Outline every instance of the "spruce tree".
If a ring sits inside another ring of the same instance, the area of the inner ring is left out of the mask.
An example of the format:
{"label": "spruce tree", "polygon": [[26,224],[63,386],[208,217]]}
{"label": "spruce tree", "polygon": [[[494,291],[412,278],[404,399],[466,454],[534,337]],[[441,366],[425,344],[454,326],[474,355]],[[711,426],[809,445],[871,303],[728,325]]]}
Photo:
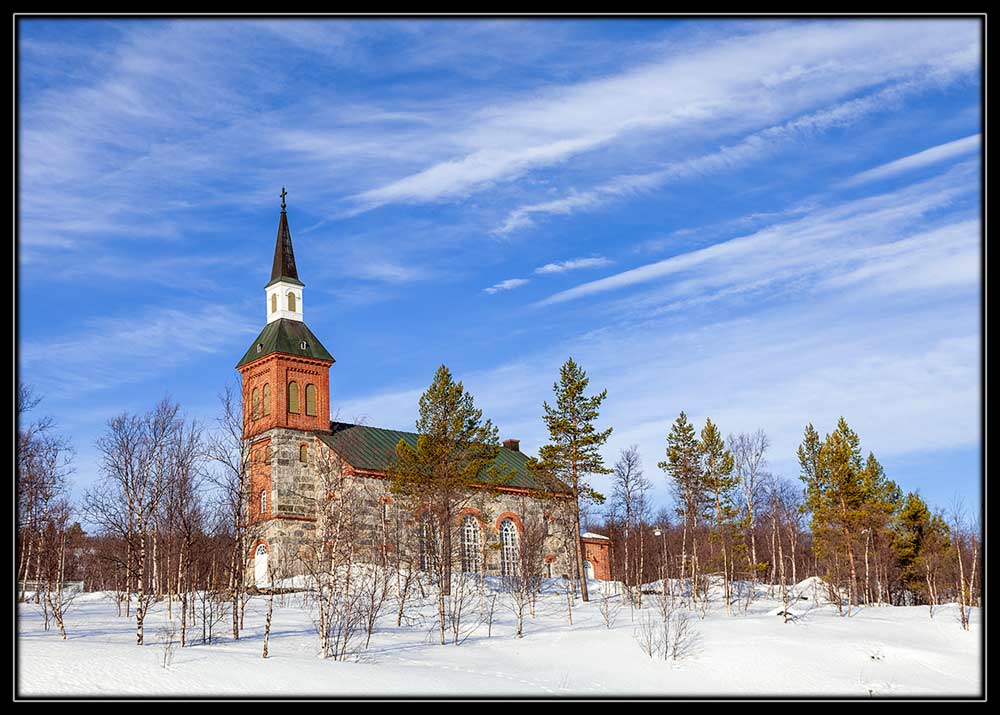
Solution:
{"label": "spruce tree", "polygon": [[576,549],[577,575],[580,584],[582,600],[588,601],[589,597],[583,564],[583,555],[580,524],[580,501],[603,503],[605,497],[592,488],[586,478],[594,474],[607,474],[613,471],[605,466],[599,450],[611,434],[612,427],[599,432],[595,425],[601,404],[607,396],[606,390],[589,397],[585,395],[589,382],[585,372],[570,357],[560,369],[560,380],[554,384],[555,407],[543,402],[545,424],[548,429],[550,442],[538,451],[542,470],[566,483],[571,489],[573,499],[571,506]]}
{"label": "spruce tree", "polygon": [[901,579],[905,588],[912,593],[920,595],[932,606],[937,602],[936,576],[950,548],[949,529],[943,517],[933,514],[918,493],[908,493],[903,500],[896,516],[892,547],[901,571]]}

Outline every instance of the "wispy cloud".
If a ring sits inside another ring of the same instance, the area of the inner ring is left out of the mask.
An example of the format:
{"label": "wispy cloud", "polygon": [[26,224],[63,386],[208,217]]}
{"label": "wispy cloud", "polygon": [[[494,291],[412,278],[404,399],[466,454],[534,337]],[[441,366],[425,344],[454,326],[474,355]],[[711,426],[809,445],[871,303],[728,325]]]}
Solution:
{"label": "wispy cloud", "polygon": [[[791,276],[820,275],[832,270],[842,271],[871,257],[868,247],[891,243],[920,232],[927,215],[950,204],[955,198],[969,192],[968,178],[973,167],[965,166],[931,180],[896,191],[815,210],[796,220],[774,224],[753,233],[641,266],[561,291],[541,301],[539,305],[552,305],[679,275],[688,274],[680,289],[718,290],[728,285],[756,285],[758,281],[774,282]],[[976,225],[966,224],[969,234],[976,235]],[[706,268],[695,275],[692,270]]]}
{"label": "wispy cloud", "polygon": [[120,318],[107,318],[90,321],[85,330],[62,337],[27,341],[20,345],[19,354],[25,372],[46,391],[64,398],[162,376],[164,371],[183,365],[202,356],[230,349],[238,337],[247,336],[248,341],[260,327],[252,317],[223,306],[212,305],[188,310],[180,308],[158,308]]}
{"label": "wispy cloud", "polygon": [[604,257],[587,257],[546,264],[535,269],[534,273],[541,275],[558,274],[576,270],[607,266],[613,264],[610,260]]}
{"label": "wispy cloud", "polygon": [[518,288],[530,282],[528,279],[518,278],[511,278],[500,282],[494,285],[484,289],[484,292],[491,294],[495,294],[499,292],[508,291]]}
{"label": "wispy cloud", "polygon": [[962,156],[979,150],[981,142],[981,134],[977,134],[968,137],[936,146],[931,148],[885,164],[858,174],[843,183],[844,186],[854,186],[887,178]]}
{"label": "wispy cloud", "polygon": [[[919,77],[945,82],[956,73],[972,71],[978,61],[978,32],[975,24],[925,22],[885,23],[870,22],[796,24],[728,38],[703,47],[691,48],[610,77],[554,88],[527,100],[517,100],[477,110],[463,122],[474,127],[454,134],[452,157],[354,196],[360,207],[371,208],[392,202],[425,202],[457,198],[538,167],[555,165],[618,140],[653,131],[681,132],[703,136],[763,127],[886,83],[896,84]],[[450,121],[442,129],[455,132]]]}
{"label": "wispy cloud", "polygon": [[[904,97],[940,83],[941,73],[903,80],[865,96],[838,103],[754,133],[718,150],[666,164],[663,168],[648,173],[620,175],[585,191],[574,191],[561,198],[520,206],[510,212],[493,233],[503,235],[533,225],[535,215],[567,215],[604,206],[610,202],[650,192],[672,182],[734,170],[770,155],[795,140],[811,137],[828,130],[853,124],[871,114],[892,107]],[[964,150],[965,146],[948,150],[952,156]],[[905,170],[908,166],[893,168],[893,173]],[[924,164],[935,160],[924,157]]]}

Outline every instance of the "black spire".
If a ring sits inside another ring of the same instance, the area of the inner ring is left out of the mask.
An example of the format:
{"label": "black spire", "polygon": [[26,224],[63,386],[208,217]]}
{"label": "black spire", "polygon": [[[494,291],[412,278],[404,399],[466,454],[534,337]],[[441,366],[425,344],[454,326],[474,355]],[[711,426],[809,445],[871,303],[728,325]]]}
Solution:
{"label": "black spire", "polygon": [[276,282],[283,281],[299,285],[303,285],[298,278],[286,212],[285,197],[287,193],[282,186],[282,209],[279,222],[271,278],[270,282],[265,287],[269,286]]}

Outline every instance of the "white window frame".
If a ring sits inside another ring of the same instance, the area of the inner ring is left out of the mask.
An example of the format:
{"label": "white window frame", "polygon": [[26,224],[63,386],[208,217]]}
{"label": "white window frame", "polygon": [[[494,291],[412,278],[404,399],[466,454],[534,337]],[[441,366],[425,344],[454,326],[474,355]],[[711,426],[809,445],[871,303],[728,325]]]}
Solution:
{"label": "white window frame", "polygon": [[507,577],[516,575],[518,556],[518,540],[517,527],[512,519],[508,518],[502,521],[499,529],[501,546],[501,575]]}
{"label": "white window frame", "polygon": [[463,517],[461,524],[462,530],[462,572],[479,574],[481,570],[481,527],[477,518],[473,514],[468,514]]}

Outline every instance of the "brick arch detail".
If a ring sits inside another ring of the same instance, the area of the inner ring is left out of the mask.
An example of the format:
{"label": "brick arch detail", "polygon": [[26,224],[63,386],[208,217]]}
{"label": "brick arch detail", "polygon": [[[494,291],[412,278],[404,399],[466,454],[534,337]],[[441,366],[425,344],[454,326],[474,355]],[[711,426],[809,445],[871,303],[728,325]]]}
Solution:
{"label": "brick arch detail", "polygon": [[523,533],[524,531],[522,520],[516,513],[508,511],[499,515],[495,523],[494,529],[498,532],[503,521],[508,518],[512,520],[517,528],[519,533]]}
{"label": "brick arch detail", "polygon": [[480,510],[472,507],[466,507],[458,513],[455,519],[455,525],[461,527],[463,519],[468,515],[471,515],[475,517],[479,523],[481,527],[485,529],[488,525],[488,523],[485,519]]}
{"label": "brick arch detail", "polygon": [[250,560],[253,560],[256,554],[257,549],[260,545],[264,545],[267,550],[268,554],[270,553],[270,547],[268,542],[263,538],[258,538],[251,548],[249,554]]}

